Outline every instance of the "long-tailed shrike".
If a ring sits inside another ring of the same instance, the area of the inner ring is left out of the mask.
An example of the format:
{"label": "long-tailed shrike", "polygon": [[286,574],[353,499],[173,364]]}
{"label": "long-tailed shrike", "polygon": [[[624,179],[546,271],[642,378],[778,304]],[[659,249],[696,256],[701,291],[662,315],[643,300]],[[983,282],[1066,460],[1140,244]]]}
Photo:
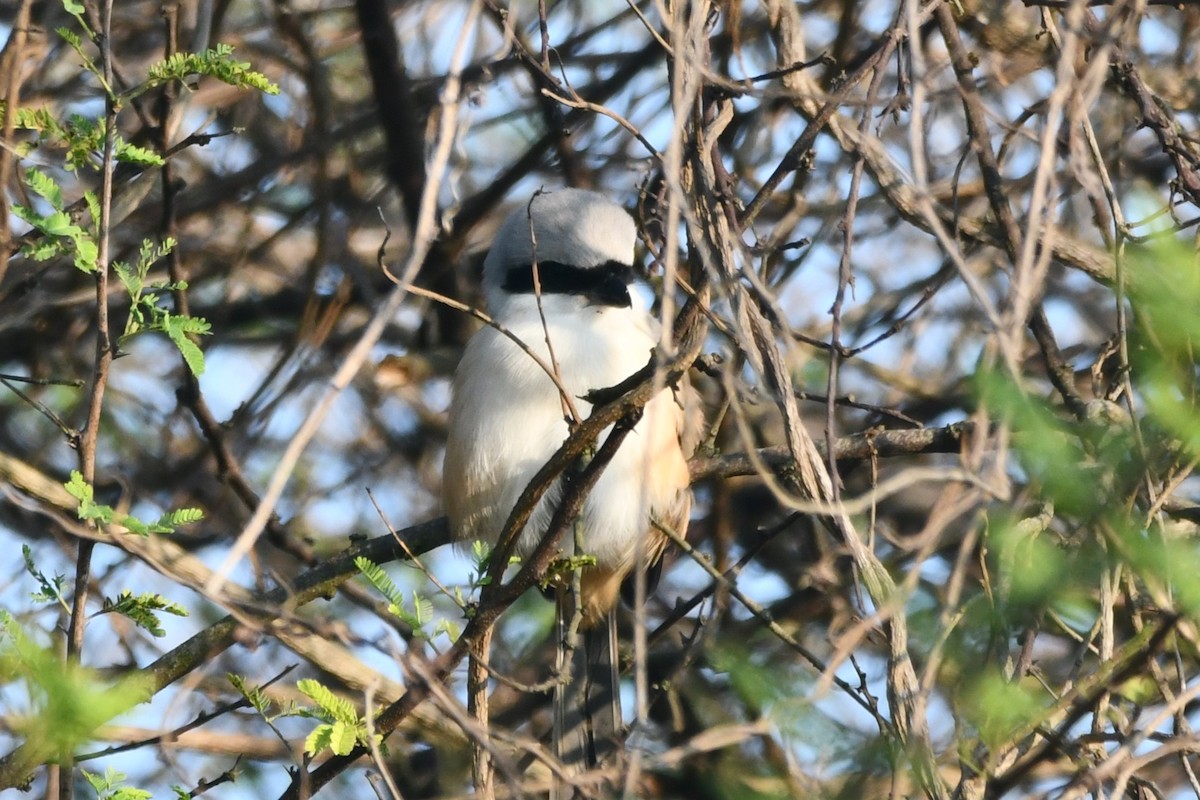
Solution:
{"label": "long-tailed shrike", "polygon": [[[584,418],[592,407],[582,398],[592,390],[614,386],[643,367],[659,337],[658,324],[630,290],[636,227],[625,209],[596,192],[566,189],[538,195],[512,213],[501,227],[484,264],[483,285],[490,315],[548,363],[555,363],[561,383]],[[653,520],[682,533],[688,521],[691,500],[684,438],[693,439],[682,396],[668,387],[648,401],[642,417],[596,482],[581,511],[583,550],[596,561],[582,570],[579,607],[582,614],[584,675],[576,671],[571,685],[580,718],[556,708],[556,736],[564,762],[591,766],[609,749],[620,722],[615,666],[615,625],[612,613],[622,584],[641,559],[644,566],[659,559],[666,540]],[[521,493],[568,436],[561,394],[547,371],[510,339],[492,327],[484,327],[470,340],[456,374],[444,468],[444,500],[455,538],[495,542]],[[517,540],[517,554],[527,557],[542,539],[562,491],[557,485],[545,494]],[[573,553],[574,539],[569,529],[562,541],[565,555]]]}

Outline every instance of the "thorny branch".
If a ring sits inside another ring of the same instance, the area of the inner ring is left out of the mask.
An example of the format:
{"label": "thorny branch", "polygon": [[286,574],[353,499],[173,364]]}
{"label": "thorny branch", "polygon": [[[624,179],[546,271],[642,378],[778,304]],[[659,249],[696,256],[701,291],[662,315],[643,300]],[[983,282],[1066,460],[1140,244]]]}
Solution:
{"label": "thorny branch", "polygon": [[[635,586],[636,606],[624,620],[625,672],[638,700],[624,791],[653,798],[757,790],[788,795],[996,797],[1060,785],[1065,796],[1196,795],[1196,497],[1195,224],[1200,217],[1200,124],[1195,83],[1200,10],[1159,0],[843,3],[431,3],[190,4],[84,3],[83,19],[105,36],[81,44],[107,85],[130,89],[149,61],[218,41],[285,88],[275,100],[190,79],[116,110],[52,32],[76,21],[58,5],[22,2],[0,8],[0,125],[0,537],[13,550],[25,543],[44,578],[62,575],[75,609],[66,623],[27,600],[30,576],[16,575],[8,608],[38,643],[48,631],[100,681],[140,671],[160,703],[185,715],[156,729],[183,732],[173,744],[126,724],[95,732],[115,748],[90,763],[131,773],[130,784],[167,793],[167,777],[139,766],[158,749],[196,795],[260,766],[295,765],[310,728],[277,723],[267,739],[213,674],[234,670],[256,683],[298,660],[390,735],[386,746],[307,761],[288,793],[307,796],[335,777],[361,795],[369,772],[385,771],[397,796],[447,796],[462,791],[471,750],[498,765],[496,794],[543,791],[557,764],[538,740],[546,728],[548,657],[531,588],[646,397],[688,375],[702,396],[705,431],[690,468],[698,500],[680,547],[700,568],[665,564],[661,584]],[[593,187],[638,210],[655,310],[666,322],[661,351],[637,376],[586,398],[596,409],[527,490],[508,525],[510,535],[585,449],[598,449],[592,469],[568,484],[551,533],[533,558],[507,572],[503,545],[478,595],[457,597],[446,528],[437,506],[447,380],[476,319],[478,266],[496,222],[540,185]],[[134,262],[143,238],[181,243],[148,279],[171,281],[162,308],[209,319],[208,372],[196,380],[151,336],[133,339],[116,359],[108,330],[131,309],[121,282],[32,257],[51,240],[13,216],[16,206],[46,211],[27,178],[32,165],[61,185],[64,221],[107,236],[101,264]],[[138,518],[198,505],[207,519],[170,537],[90,527],[63,486],[73,465],[95,486],[96,498]],[[118,615],[90,616],[102,598],[142,584],[194,613],[157,640]],[[73,787],[7,717],[0,783],[61,797]],[[61,143],[18,122],[37,110],[107,123],[74,172]],[[355,575],[354,556],[389,565],[404,596],[433,605],[434,621],[408,624]],[[462,659],[491,632],[494,647],[474,686],[490,710],[483,727],[456,700]],[[118,140],[161,152],[168,166],[112,165]],[[213,571],[241,533],[253,574]],[[241,760],[214,742],[218,717],[246,744]],[[816,730],[837,737],[840,761],[801,743]],[[472,613],[448,645],[432,627],[465,609]],[[217,779],[196,780],[199,758],[221,759]],[[412,266],[392,284],[378,262]],[[584,796],[613,774],[580,777]],[[84,190],[106,199],[93,220]]]}

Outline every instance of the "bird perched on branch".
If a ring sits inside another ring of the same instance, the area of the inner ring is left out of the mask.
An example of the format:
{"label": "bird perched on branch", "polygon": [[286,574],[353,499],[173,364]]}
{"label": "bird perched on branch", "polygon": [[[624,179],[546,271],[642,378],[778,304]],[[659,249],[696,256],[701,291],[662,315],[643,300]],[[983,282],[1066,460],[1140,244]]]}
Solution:
{"label": "bird perched on branch", "polygon": [[[494,545],[521,493],[568,436],[571,415],[586,418],[591,408],[584,395],[618,384],[646,365],[659,336],[659,325],[631,290],[636,227],[628,212],[601,194],[575,189],[537,194],[505,220],[484,263],[483,286],[490,316],[523,343],[525,349],[494,327],[484,327],[470,340],[455,376],[444,470],[444,499],[453,533],[460,540],[482,539]],[[557,587],[559,632],[566,632],[571,614],[578,610],[583,641],[575,650],[571,681],[556,694],[555,743],[560,759],[572,770],[596,765],[613,748],[621,723],[617,677],[615,607],[622,584],[636,567],[657,563],[667,540],[655,522],[682,533],[687,525],[691,501],[687,461],[696,440],[691,388],[685,385],[656,393],[597,480],[583,506],[578,522],[583,553],[595,559],[580,572],[580,598],[570,597],[566,586]],[[561,478],[541,500],[517,539],[516,554],[527,557],[542,539],[562,493]],[[569,526],[560,543],[563,555],[574,555],[575,536]]]}

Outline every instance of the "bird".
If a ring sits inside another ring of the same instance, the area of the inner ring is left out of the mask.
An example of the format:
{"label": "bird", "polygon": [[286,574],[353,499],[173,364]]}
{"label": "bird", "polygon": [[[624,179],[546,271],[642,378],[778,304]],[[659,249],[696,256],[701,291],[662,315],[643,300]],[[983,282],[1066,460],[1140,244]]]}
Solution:
{"label": "bird", "polygon": [[[482,289],[490,317],[541,358],[542,365],[498,328],[484,326],[470,338],[454,376],[443,472],[444,504],[454,538],[462,542],[481,540],[494,545],[522,491],[570,434],[560,385],[583,418],[591,411],[587,393],[615,386],[646,365],[662,329],[635,288],[634,253],[638,230],[631,215],[610,197],[588,190],[566,188],[537,194],[514,210],[500,226],[483,265]],[[578,607],[582,645],[574,651],[571,680],[555,697],[555,750],[566,766],[581,769],[596,766],[615,749],[621,723],[615,613],[621,589],[636,570],[657,564],[668,541],[661,527],[684,534],[692,502],[687,461],[698,438],[698,401],[686,379],[655,394],[594,485],[580,511],[582,549],[595,560],[580,569],[580,598],[561,599],[565,589],[559,586],[558,632],[565,630],[564,616]],[[516,555],[527,558],[541,541],[562,494],[561,479],[544,495],[516,540]],[[574,554],[575,537],[569,527],[561,542],[564,557]]]}

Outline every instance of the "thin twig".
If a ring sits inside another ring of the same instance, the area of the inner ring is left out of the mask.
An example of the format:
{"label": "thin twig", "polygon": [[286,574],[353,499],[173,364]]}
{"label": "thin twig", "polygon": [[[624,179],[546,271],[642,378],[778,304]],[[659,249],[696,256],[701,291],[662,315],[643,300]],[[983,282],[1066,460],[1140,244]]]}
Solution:
{"label": "thin twig", "polygon": [[231,571],[250,550],[267,523],[306,446],[316,434],[337,399],[358,372],[409,293],[405,289],[422,265],[438,233],[435,219],[437,207],[437,191],[448,162],[456,128],[461,86],[457,79],[480,7],[478,2],[473,2],[452,58],[451,74],[445,85],[437,146],[430,160],[429,173],[412,242],[399,285],[393,288],[386,301],[377,311],[341,364],[326,390],[288,444],[258,506],[206,588],[209,594],[218,594]]}

